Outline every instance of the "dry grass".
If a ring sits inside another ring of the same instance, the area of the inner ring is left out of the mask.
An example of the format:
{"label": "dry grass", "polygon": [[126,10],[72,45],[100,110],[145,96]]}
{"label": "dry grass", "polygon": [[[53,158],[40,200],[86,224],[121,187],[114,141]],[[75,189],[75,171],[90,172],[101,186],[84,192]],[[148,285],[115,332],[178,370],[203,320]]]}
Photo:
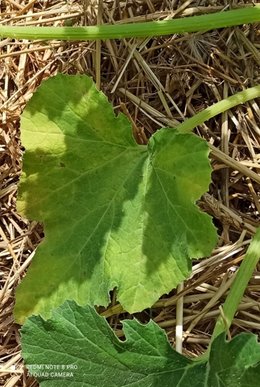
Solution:
{"label": "dry grass", "polygon": [[[33,252],[43,236],[41,227],[35,222],[29,222],[18,215],[15,206],[16,191],[21,165],[21,149],[19,139],[19,116],[26,103],[42,80],[59,72],[72,73],[85,73],[91,75],[113,103],[117,112],[121,110],[131,117],[134,134],[138,142],[144,143],[157,128],[164,126],[172,126],[213,103],[244,88],[260,83],[260,33],[255,25],[203,33],[142,40],[134,39],[96,43],[33,42],[5,39],[0,42],[0,109],[1,119],[0,142],[0,190],[1,208],[0,231],[0,367],[0,385],[7,387],[20,386],[34,386],[38,384],[24,372],[20,351],[18,326],[13,323],[14,289],[20,281],[31,261]],[[152,318],[165,329],[171,342],[175,343],[176,314],[181,319],[180,312],[183,306],[184,353],[195,356],[203,352],[208,344],[219,310],[254,232],[259,223],[260,165],[260,131],[259,127],[260,111],[257,101],[251,101],[211,120],[197,129],[196,133],[208,140],[211,147],[211,160],[214,171],[209,192],[202,197],[200,206],[213,215],[219,230],[219,243],[212,256],[194,264],[192,273],[179,294],[174,291],[156,303],[153,308],[137,315],[142,322]],[[65,1],[7,0],[0,2],[0,22],[16,25],[48,25],[114,23],[172,18],[220,10],[226,7],[248,4],[252,1],[232,1],[214,0],[202,1],[135,0],[124,2],[109,0],[101,2],[89,1]],[[241,331],[259,332],[260,324],[259,302],[260,290],[260,265],[249,284],[230,331],[231,336]],[[118,334],[122,335],[120,320],[127,315],[114,302],[104,313]]]}

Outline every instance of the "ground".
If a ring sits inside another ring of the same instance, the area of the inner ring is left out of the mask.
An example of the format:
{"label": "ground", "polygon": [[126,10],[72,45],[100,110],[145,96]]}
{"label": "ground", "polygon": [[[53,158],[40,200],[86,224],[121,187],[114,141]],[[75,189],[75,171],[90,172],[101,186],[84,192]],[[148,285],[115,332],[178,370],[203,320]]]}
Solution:
{"label": "ground", "polygon": [[[148,138],[159,128],[166,126],[172,127],[211,104],[246,88],[260,83],[260,33],[257,25],[246,25],[207,32],[168,36],[161,38],[109,40],[102,42],[51,42],[2,39],[0,43],[0,113],[1,117],[0,138],[0,193],[1,207],[0,230],[0,342],[0,384],[6,387],[21,386],[37,386],[37,382],[26,374],[21,357],[19,339],[19,326],[14,323],[12,314],[15,298],[15,288],[24,276],[33,256],[35,249],[43,237],[43,229],[36,220],[30,221],[21,218],[16,210],[16,192],[22,165],[22,148],[19,138],[19,117],[26,103],[43,80],[60,72],[71,74],[82,73],[92,76],[101,90],[106,94],[117,112],[121,111],[128,115],[132,123],[134,136],[139,143],[146,143]],[[178,298],[183,304],[183,328],[184,332],[183,353],[192,357],[204,352],[209,341],[220,306],[224,301],[235,272],[244,255],[259,222],[260,166],[260,131],[259,127],[260,111],[257,101],[252,100],[212,119],[196,129],[196,134],[206,139],[211,144],[212,184],[199,203],[200,207],[212,215],[219,234],[218,244],[210,257],[194,262],[192,274],[183,286],[183,291],[179,294],[174,290],[155,304],[153,308],[136,315],[139,320],[144,322],[152,318],[167,332],[170,342],[175,345],[176,312],[180,306],[176,307]],[[25,25],[93,25],[97,23],[121,23],[172,18],[212,12],[253,3],[249,1],[207,0],[177,0],[85,1],[51,1],[8,0],[0,2],[0,24]],[[242,331],[259,332],[260,326],[259,300],[260,294],[260,265],[254,273],[229,333],[231,337]],[[109,322],[118,335],[122,335],[120,320],[131,315],[115,312],[111,305],[106,313]],[[114,296],[112,306],[117,302]]]}

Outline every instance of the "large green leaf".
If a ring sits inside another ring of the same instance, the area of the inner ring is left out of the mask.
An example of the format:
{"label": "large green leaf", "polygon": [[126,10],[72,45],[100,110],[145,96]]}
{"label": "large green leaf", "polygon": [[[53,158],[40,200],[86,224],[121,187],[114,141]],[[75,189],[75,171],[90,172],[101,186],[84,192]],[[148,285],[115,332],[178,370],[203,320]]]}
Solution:
{"label": "large green leaf", "polygon": [[164,332],[152,321],[146,325],[142,325],[135,320],[126,320],[123,324],[126,341],[122,342],[116,337],[104,318],[100,317],[92,307],[80,307],[73,302],[69,301],[53,312],[52,320],[45,321],[39,316],[34,316],[28,319],[22,329],[22,342],[23,356],[29,370],[40,382],[40,387],[57,387],[67,385],[71,387],[83,386],[108,387],[122,387],[126,386],[137,387],[203,387],[258,387],[260,374],[260,346],[256,340],[256,336],[249,334],[242,334],[236,337],[229,343],[224,340],[224,335],[218,336],[213,343],[208,361],[202,360],[193,361],[179,354],[172,349]]}
{"label": "large green leaf", "polygon": [[127,311],[134,312],[150,306],[163,294],[168,292],[187,276],[191,267],[191,258],[202,257],[210,253],[216,242],[216,232],[210,217],[198,209],[194,202],[208,189],[211,171],[208,159],[208,147],[206,142],[191,134],[181,134],[174,130],[163,129],[155,134],[149,142],[148,147],[137,145],[133,139],[130,124],[124,115],[115,116],[112,108],[104,95],[97,91],[91,79],[85,76],[70,76],[60,75],[44,82],[34,95],[23,113],[21,122],[22,142],[26,149],[19,192],[18,208],[22,216],[44,222],[45,238],[38,248],[32,264],[16,295],[17,299],[15,310],[16,320],[22,322],[26,316],[38,312],[48,317],[50,310],[67,299],[73,299],[82,305],[87,303],[107,306],[109,299],[109,291],[117,286],[119,300]]}

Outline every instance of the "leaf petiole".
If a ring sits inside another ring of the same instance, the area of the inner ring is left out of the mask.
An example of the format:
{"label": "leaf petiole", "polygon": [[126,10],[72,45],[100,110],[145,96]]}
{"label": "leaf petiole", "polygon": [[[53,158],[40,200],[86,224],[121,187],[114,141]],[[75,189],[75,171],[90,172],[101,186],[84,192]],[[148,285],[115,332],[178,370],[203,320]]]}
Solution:
{"label": "leaf petiole", "polygon": [[214,104],[184,121],[183,123],[179,124],[176,128],[178,131],[184,133],[193,131],[196,127],[196,126],[200,125],[219,114],[220,114],[240,104],[244,104],[246,102],[255,98],[260,97],[260,85],[259,85],[249,88],[237,93]]}

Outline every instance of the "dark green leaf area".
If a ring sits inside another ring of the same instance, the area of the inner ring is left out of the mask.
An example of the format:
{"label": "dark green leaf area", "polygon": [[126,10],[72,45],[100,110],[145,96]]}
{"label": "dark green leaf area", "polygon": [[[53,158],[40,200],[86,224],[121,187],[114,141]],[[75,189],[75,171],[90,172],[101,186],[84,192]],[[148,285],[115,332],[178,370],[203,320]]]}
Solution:
{"label": "dark green leaf area", "polygon": [[[225,341],[224,335],[220,335],[213,342],[208,361],[198,359],[192,360],[176,352],[169,343],[165,332],[152,321],[145,326],[134,320],[124,320],[123,326],[125,342],[118,339],[104,318],[98,315],[94,308],[88,306],[81,307],[71,301],[67,301],[53,312],[51,319],[46,321],[39,316],[34,316],[28,319],[22,329],[22,344],[23,356],[30,372],[38,378],[41,387],[71,386],[120,387],[126,386],[137,387],[173,387],[204,387],[257,387],[259,379],[260,346],[253,334],[240,334],[229,342]],[[46,375],[39,375],[39,364]],[[50,365],[56,365],[57,371],[49,370]],[[60,375],[63,366],[68,375]]]}

